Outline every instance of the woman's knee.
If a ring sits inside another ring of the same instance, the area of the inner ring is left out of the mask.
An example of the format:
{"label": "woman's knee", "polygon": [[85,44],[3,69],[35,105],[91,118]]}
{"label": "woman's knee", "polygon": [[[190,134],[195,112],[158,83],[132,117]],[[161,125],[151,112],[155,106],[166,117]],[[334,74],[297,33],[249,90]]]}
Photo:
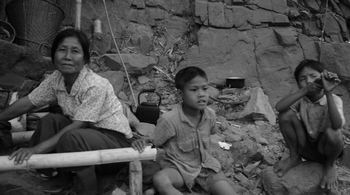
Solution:
{"label": "woman's knee", "polygon": [[83,129],[74,129],[76,130],[71,130],[64,133],[60,138],[57,143],[57,144],[56,148],[57,152],[65,152],[78,151],[82,149],[76,149],[82,145],[78,143],[82,140],[78,138],[81,137],[83,133]]}
{"label": "woman's knee", "polygon": [[70,120],[62,114],[50,113],[46,115],[39,120],[39,126],[41,126],[43,128],[50,127],[52,126],[58,128],[62,128],[70,124]]}

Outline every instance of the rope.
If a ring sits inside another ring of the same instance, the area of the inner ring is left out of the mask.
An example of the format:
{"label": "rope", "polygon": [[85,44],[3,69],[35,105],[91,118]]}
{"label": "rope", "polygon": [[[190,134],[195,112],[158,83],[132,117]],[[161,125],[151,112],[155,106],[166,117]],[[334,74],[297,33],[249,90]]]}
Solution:
{"label": "rope", "polygon": [[131,83],[129,75],[125,65],[124,61],[122,57],[118,46],[115,39],[115,36],[112,29],[111,25],[107,8],[105,0],[103,0],[104,7],[106,14],[107,19],[109,28],[111,33],[114,44],[116,48],[124,69],[126,74],[127,79],[129,87],[130,87],[131,92],[135,105],[136,107],[138,103],[135,96]]}

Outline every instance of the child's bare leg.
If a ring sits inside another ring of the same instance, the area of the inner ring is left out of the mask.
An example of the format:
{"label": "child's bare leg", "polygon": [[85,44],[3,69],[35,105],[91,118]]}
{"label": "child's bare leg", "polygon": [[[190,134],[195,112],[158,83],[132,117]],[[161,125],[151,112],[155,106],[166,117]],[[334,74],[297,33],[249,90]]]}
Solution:
{"label": "child's bare leg", "polygon": [[184,186],[184,181],[181,175],[176,169],[170,168],[166,168],[156,173],[153,177],[153,184],[156,190],[162,195],[182,195],[182,193],[176,188],[182,188],[180,187]]}
{"label": "child's bare leg", "polygon": [[274,166],[274,170],[279,177],[283,176],[288,170],[297,165],[301,162],[301,158],[299,153],[298,152],[298,147],[304,147],[306,142],[306,139],[304,130],[302,125],[300,121],[292,110],[290,110],[283,113],[280,113],[279,118],[279,123],[280,129],[290,153],[290,154],[289,158],[284,159],[279,162]]}
{"label": "child's bare leg", "polygon": [[330,189],[335,189],[336,185],[336,178],[337,178],[335,166],[335,162],[341,153],[343,149],[343,139],[340,130],[334,130],[330,128],[328,128],[322,135],[320,139],[320,141],[318,145],[318,149],[320,153],[325,155],[326,156],[326,160],[323,165],[324,166],[324,170],[323,177],[320,184],[321,188]]}
{"label": "child's bare leg", "polygon": [[221,180],[216,182],[210,187],[210,192],[215,195],[235,195],[237,194],[229,183],[225,180]]}

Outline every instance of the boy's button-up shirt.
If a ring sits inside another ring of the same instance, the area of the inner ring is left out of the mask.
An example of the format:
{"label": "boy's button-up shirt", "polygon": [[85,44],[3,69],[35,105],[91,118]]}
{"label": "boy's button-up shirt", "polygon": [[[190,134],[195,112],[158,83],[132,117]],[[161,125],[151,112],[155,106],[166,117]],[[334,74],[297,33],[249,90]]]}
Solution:
{"label": "boy's button-up shirt", "polygon": [[170,164],[176,167],[183,177],[185,183],[192,183],[195,178],[197,177],[200,172],[202,167],[211,169],[218,173],[221,169],[221,165],[209,152],[210,138],[210,134],[215,132],[216,124],[216,117],[214,111],[208,108],[203,111],[202,119],[197,127],[189,121],[183,112],[181,104],[171,111],[164,114],[158,121],[154,134],[154,144],[159,147],[163,147],[165,153],[165,157],[162,161],[170,162]]}
{"label": "boy's button-up shirt", "polygon": [[114,130],[122,133],[129,138],[133,136],[127,119],[123,114],[122,106],[121,104],[115,95],[112,86],[107,79],[100,77],[91,70],[85,67],[84,67],[79,74],[71,89],[70,93],[67,92],[64,82],[64,78],[60,72],[56,70],[50,75],[35,89],[27,96],[34,106],[40,107],[56,101],[62,109],[63,113],[73,120],[91,122],[92,125],[99,128]]}
{"label": "boy's button-up shirt", "polygon": [[[325,95],[315,102],[310,101],[308,98],[303,98],[295,105],[291,108],[298,111],[300,117],[303,122],[307,132],[311,138],[316,140],[319,134],[324,131],[331,126],[330,115],[329,117],[328,110],[327,99],[326,95]],[[342,127],[345,123],[345,119],[343,111],[343,102],[339,96],[333,94],[333,98],[338,111],[342,120]]]}

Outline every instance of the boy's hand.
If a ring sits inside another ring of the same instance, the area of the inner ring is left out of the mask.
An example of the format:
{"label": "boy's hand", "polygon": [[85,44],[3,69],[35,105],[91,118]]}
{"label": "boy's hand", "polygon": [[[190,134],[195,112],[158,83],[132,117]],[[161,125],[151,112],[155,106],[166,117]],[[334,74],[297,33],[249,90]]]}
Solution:
{"label": "boy's hand", "polygon": [[302,92],[305,96],[306,95],[310,93],[313,93],[321,90],[322,89],[318,84],[314,83],[308,83],[308,85],[306,87],[302,88]]}
{"label": "boy's hand", "polygon": [[150,145],[148,140],[143,138],[139,139],[137,139],[132,142],[131,145],[133,149],[137,150],[141,153],[143,152],[146,146]]}
{"label": "boy's hand", "polygon": [[324,70],[321,75],[323,86],[325,92],[330,92],[337,86],[338,86],[341,81],[336,73],[333,73],[326,70]]}
{"label": "boy's hand", "polygon": [[14,164],[21,164],[26,160],[27,162],[32,155],[37,153],[37,152],[34,146],[30,148],[21,148],[12,153],[9,157],[9,161],[10,160],[14,159]]}

